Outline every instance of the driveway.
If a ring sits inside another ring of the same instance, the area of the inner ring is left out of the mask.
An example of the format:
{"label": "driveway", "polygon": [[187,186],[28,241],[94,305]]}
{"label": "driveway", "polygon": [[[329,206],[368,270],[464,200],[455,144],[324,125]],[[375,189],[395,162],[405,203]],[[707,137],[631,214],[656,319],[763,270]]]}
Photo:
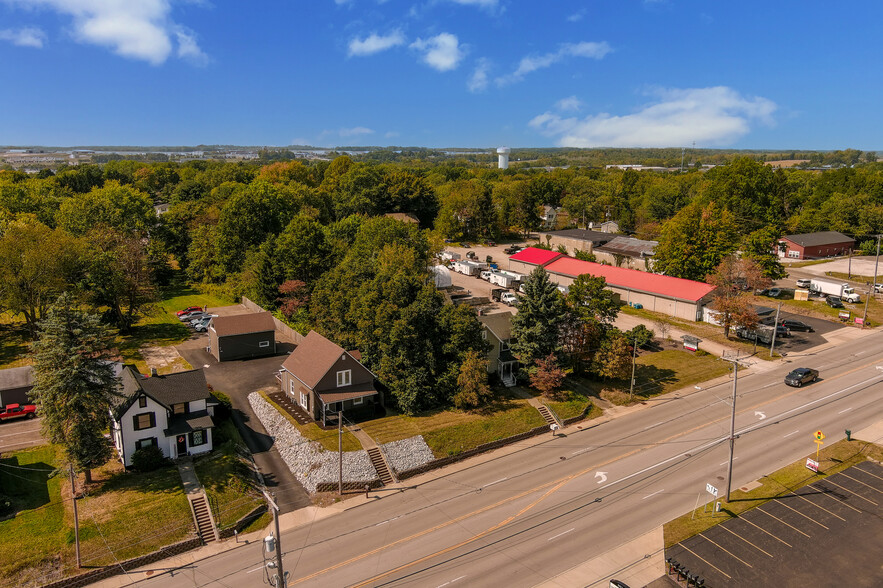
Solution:
{"label": "driveway", "polygon": [[39,417],[31,419],[21,419],[4,421],[0,421],[0,452],[11,452],[30,447],[47,444],[48,442],[43,439],[40,433],[41,420]]}
{"label": "driveway", "polygon": [[192,366],[204,368],[207,381],[213,388],[229,396],[233,407],[233,419],[251,452],[269,490],[276,493],[276,500],[283,514],[312,504],[309,495],[292,474],[274,445],[274,440],[268,434],[254,413],[248,400],[248,394],[261,389],[279,387],[274,375],[293,348],[293,344],[277,343],[277,354],[273,356],[238,361],[218,362],[205,350],[208,338],[203,335],[197,338],[189,340],[177,346],[178,351]]}

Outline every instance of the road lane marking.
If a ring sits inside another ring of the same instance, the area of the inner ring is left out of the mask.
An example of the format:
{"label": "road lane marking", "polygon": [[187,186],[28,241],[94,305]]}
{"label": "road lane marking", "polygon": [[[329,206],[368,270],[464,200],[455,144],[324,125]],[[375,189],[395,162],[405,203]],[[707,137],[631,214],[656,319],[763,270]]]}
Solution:
{"label": "road lane marking", "polygon": [[847,408],[838,412],[837,414],[842,414],[851,410],[852,410],[852,407],[848,407],[850,408]]}
{"label": "road lane marking", "polygon": [[502,478],[484,485],[482,488],[485,488],[504,481],[508,479],[508,477],[503,477],[505,478]]}
{"label": "road lane marking", "polygon": [[[718,465],[720,466],[725,465],[729,463],[729,459],[728,461],[723,462]],[[736,460],[740,457],[736,456],[733,459],[734,462]]]}
{"label": "road lane marking", "polygon": [[799,430],[796,430],[792,432],[783,436],[783,438],[786,438],[799,432]]}
{"label": "road lane marking", "polygon": [[571,456],[572,455],[579,455],[587,452],[590,451],[591,448],[587,448],[589,447],[576,451],[572,452]]}
{"label": "road lane marking", "polygon": [[702,557],[694,551],[682,543],[681,542],[680,546],[716,570],[728,579],[733,579],[728,574],[707,560]]}
{"label": "road lane marking", "polygon": [[730,555],[734,558],[742,563],[749,568],[753,568],[753,566],[747,562],[737,556],[702,533],[700,531],[699,536],[700,536]]}
{"label": "road lane marking", "polygon": [[758,507],[754,509],[765,514],[773,518],[783,524],[791,528],[795,531],[803,535],[808,538],[811,538],[811,536],[804,532],[789,524],[781,519],[770,513],[764,510],[760,507]]}
{"label": "road lane marking", "polygon": [[658,491],[646,496],[641,499],[644,500],[658,494],[665,491],[662,489]]}
{"label": "road lane marking", "polygon": [[570,530],[565,531],[547,539],[547,541],[551,541],[559,537],[571,532],[575,530],[575,528],[568,529]]}
{"label": "road lane marking", "polygon": [[745,538],[731,530],[725,525],[719,525],[719,529],[720,528],[732,534],[738,538],[772,558],[775,557],[774,556]]}
{"label": "road lane marking", "polygon": [[246,572],[248,574],[264,569],[264,566],[260,566],[258,567],[253,569]]}
{"label": "road lane marking", "polygon": [[438,586],[437,588],[442,588],[449,585],[454,583],[461,579],[465,578],[466,576],[464,575],[444,583]]}

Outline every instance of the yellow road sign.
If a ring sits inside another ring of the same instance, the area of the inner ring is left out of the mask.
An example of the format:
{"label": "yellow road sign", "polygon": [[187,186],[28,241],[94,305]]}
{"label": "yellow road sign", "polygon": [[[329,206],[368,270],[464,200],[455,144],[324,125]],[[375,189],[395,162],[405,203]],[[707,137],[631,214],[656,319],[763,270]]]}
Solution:
{"label": "yellow road sign", "polygon": [[815,432],[814,436],[816,440],[821,441],[824,439],[825,439],[825,435],[820,430]]}

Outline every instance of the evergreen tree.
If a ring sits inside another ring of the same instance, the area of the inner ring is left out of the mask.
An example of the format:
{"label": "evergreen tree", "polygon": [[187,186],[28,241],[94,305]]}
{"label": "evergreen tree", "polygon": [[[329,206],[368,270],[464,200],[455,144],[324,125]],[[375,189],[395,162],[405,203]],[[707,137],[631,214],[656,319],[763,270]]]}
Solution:
{"label": "evergreen tree", "polygon": [[548,274],[543,267],[537,267],[530,275],[525,283],[525,293],[518,304],[518,313],[512,318],[512,335],[515,341],[511,346],[513,352],[523,366],[533,366],[536,360],[545,358],[551,354],[560,355],[561,347],[560,338],[561,330],[565,320],[566,310],[563,299],[555,284],[550,281]]}
{"label": "evergreen tree", "polygon": [[91,482],[91,469],[103,464],[111,457],[111,448],[102,433],[107,426],[112,399],[117,395],[117,384],[108,352],[112,339],[112,334],[96,315],[79,310],[68,295],[64,294],[49,308],[46,319],[42,321],[40,338],[31,345],[34,364],[34,387],[31,394],[42,416],[42,434],[51,442],[61,445],[68,459],[78,471],[85,472],[86,483]]}
{"label": "evergreen tree", "polygon": [[493,399],[493,394],[487,382],[487,372],[488,362],[482,353],[473,350],[464,354],[464,361],[460,364],[457,382],[457,389],[453,397],[454,406],[460,409],[478,408]]}

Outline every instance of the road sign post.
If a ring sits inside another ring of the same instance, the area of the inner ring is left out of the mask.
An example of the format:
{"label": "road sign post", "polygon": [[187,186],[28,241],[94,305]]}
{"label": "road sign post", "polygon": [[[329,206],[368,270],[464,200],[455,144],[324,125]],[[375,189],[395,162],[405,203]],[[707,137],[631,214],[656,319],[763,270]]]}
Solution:
{"label": "road sign post", "polygon": [[[823,443],[825,436],[822,431],[818,430],[814,435],[814,440],[817,446],[817,451],[816,462],[820,461],[819,460],[819,456],[820,448]],[[815,466],[818,467],[818,465]]]}

